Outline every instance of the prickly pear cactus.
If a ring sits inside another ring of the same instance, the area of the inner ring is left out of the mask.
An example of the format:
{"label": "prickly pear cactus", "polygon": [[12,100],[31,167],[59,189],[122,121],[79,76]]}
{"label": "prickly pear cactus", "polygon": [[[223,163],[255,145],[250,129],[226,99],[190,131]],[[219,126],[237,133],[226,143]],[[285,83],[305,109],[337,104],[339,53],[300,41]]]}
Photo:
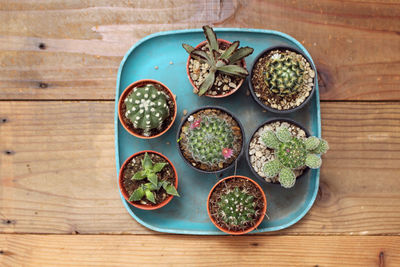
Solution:
{"label": "prickly pear cactus", "polygon": [[264,74],[265,75],[264,79],[267,84],[269,89],[272,93],[277,94],[281,96],[290,95],[297,93],[302,87],[304,81],[305,69],[301,60],[303,56],[293,53],[282,53],[277,50],[270,58],[266,64],[266,70]]}
{"label": "prickly pear cactus", "polygon": [[232,156],[232,150],[234,138],[234,134],[231,128],[224,119],[214,116],[203,116],[192,123],[188,130],[188,151],[195,160],[208,165],[215,165],[226,160]]}
{"label": "prickly pear cactus", "polygon": [[134,127],[144,130],[144,135],[148,134],[151,129],[160,128],[164,120],[168,117],[169,113],[169,109],[167,103],[167,97],[165,93],[157,89],[154,84],[148,84],[142,87],[139,87],[134,90],[127,96],[125,100],[126,110],[125,116],[131,121]]}
{"label": "prickly pear cactus", "polygon": [[219,214],[224,222],[230,227],[238,226],[242,226],[253,219],[256,213],[255,208],[256,204],[254,201],[254,197],[246,192],[245,190],[241,190],[237,187],[233,188],[235,189],[229,191],[225,194],[221,196],[221,199],[218,203],[219,210]]}

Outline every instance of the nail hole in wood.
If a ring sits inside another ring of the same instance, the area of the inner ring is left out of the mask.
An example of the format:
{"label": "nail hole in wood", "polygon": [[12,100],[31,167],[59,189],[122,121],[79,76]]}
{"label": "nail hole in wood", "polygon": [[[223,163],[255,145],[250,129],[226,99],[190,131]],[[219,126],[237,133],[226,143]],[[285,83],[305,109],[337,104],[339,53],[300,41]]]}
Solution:
{"label": "nail hole in wood", "polygon": [[6,150],[3,152],[7,155],[11,155],[15,154],[15,152],[11,150]]}
{"label": "nail hole in wood", "polygon": [[38,45],[39,49],[43,49],[42,50],[46,49],[46,45],[43,43],[41,43]]}
{"label": "nail hole in wood", "polygon": [[1,121],[2,123],[6,123],[8,121],[7,118],[5,118],[1,119]]}
{"label": "nail hole in wood", "polygon": [[40,88],[44,88],[43,89],[48,87],[48,84],[43,82],[40,82],[39,85]]}
{"label": "nail hole in wood", "polygon": [[250,246],[256,246],[254,247],[259,246],[259,244],[255,242],[250,244],[252,245]]}

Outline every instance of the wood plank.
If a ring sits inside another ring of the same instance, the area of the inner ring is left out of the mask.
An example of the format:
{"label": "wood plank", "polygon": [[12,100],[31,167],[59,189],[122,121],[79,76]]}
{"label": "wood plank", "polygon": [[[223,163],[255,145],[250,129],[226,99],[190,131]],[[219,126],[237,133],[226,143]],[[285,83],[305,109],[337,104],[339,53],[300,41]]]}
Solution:
{"label": "wood plank", "polygon": [[104,235],[15,235],[1,234],[0,239],[0,265],[5,266],[127,266],[155,265],[172,266],[243,266],[244,262],[248,266],[324,266],[374,266],[387,267],[400,265],[400,236],[372,236],[368,237],[352,236],[243,236],[239,237],[171,236],[134,236],[126,235],[122,236]]}
{"label": "wood plank", "polygon": [[[0,231],[4,233],[131,233],[140,234],[153,233],[136,223],[123,208],[117,188],[114,152],[113,127],[113,116],[114,104],[110,102],[70,102],[22,101],[12,102],[0,102],[0,214],[1,218]],[[400,170],[400,103],[386,103],[322,103],[323,135],[330,143],[331,149],[325,158],[321,173],[321,185],[316,203],[302,221],[278,234],[316,234],[375,235],[379,234],[396,235],[400,234],[400,185],[398,181]]]}
{"label": "wood plank", "polygon": [[244,2],[235,0],[220,1],[214,0],[201,1],[189,0],[162,0],[155,6],[145,0],[114,1],[108,0],[94,1],[71,0],[66,2],[58,0],[46,1],[16,1],[0,0],[0,20],[5,23],[0,24],[0,99],[113,99],[116,75],[120,60],[124,54],[135,42],[149,34],[160,31],[199,27],[205,24],[211,24],[220,27],[264,28],[285,32],[297,38],[311,53],[317,65],[321,80],[321,98],[327,100],[400,100],[400,18],[400,4],[397,0],[387,1],[377,0],[357,1],[310,0],[306,1],[278,0],[269,1],[253,0]]}

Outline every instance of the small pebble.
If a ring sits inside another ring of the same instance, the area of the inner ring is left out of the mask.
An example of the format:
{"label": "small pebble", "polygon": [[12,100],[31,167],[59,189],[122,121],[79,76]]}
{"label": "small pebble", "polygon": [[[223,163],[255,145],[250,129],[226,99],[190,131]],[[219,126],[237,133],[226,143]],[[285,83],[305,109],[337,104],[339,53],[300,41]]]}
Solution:
{"label": "small pebble", "polygon": [[173,63],[174,62],[170,61],[169,64],[172,65]]}
{"label": "small pebble", "polygon": [[160,68],[157,66],[153,67],[157,70]]}
{"label": "small pebble", "polygon": [[187,114],[187,110],[185,108],[183,111],[183,115],[186,115]]}

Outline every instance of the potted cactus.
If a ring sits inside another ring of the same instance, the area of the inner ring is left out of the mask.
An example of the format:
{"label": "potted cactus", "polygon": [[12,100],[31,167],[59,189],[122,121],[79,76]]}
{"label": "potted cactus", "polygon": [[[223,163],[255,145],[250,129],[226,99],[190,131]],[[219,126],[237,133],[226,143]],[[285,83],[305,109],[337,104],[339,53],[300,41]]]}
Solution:
{"label": "potted cactus", "polygon": [[192,112],[185,117],[181,123],[177,135],[177,141],[178,151],[188,165],[197,170],[202,172],[209,173],[220,172],[230,167],[239,158],[243,151],[245,138],[243,128],[238,120],[230,112],[223,108],[219,107],[203,107]]}
{"label": "potted cactus", "polygon": [[252,96],[258,104],[269,111],[277,113],[287,113],[292,112],[301,108],[308,102],[312,95],[317,81],[316,74],[316,69],[309,59],[302,53],[298,50],[290,47],[284,47],[280,46],[270,48],[260,53],[256,59],[251,71],[249,82],[249,86]]}
{"label": "potted cactus", "polygon": [[118,113],[119,119],[124,128],[131,134],[139,138],[148,139],[157,137],[165,133],[173,124],[176,117],[177,109],[175,98],[169,88],[160,82],[155,80],[146,79],[137,81],[128,86],[121,95],[118,105]]}
{"label": "potted cactus", "polygon": [[261,187],[255,182],[249,178],[237,175],[225,178],[219,181],[211,190],[208,196],[207,203],[207,208],[208,214],[212,222],[217,228],[226,233],[234,235],[238,235],[247,233],[255,229],[262,221],[266,213],[267,203],[265,195]]}
{"label": "potted cactus", "polygon": [[177,191],[178,177],[175,168],[168,158],[160,153],[153,151],[142,151],[132,155],[125,161],[120,170],[119,179],[119,184],[120,190],[126,201],[138,208],[146,210],[152,210],[160,208],[167,204],[175,196],[179,196]]}
{"label": "potted cactus", "polygon": [[208,26],[203,26],[203,30],[207,41],[202,42],[195,47],[186,44],[182,44],[183,48],[189,53],[187,64],[187,72],[189,80],[195,90],[192,91],[200,96],[205,95],[205,96],[218,98],[227,96],[232,94],[239,89],[248,73],[244,58],[253,53],[253,48],[247,47],[239,48],[239,41],[231,42],[221,39],[217,39],[216,35],[212,28]]}
{"label": "potted cactus", "polygon": [[273,119],[264,124],[256,130],[251,139],[248,146],[247,157],[251,170],[260,178],[264,181],[275,183],[280,183],[283,188],[290,188],[294,186],[297,178],[303,175],[308,168],[315,169],[319,168],[322,162],[320,156],[325,153],[329,148],[327,141],[313,136],[309,136],[306,130],[293,121],[286,119]]}

